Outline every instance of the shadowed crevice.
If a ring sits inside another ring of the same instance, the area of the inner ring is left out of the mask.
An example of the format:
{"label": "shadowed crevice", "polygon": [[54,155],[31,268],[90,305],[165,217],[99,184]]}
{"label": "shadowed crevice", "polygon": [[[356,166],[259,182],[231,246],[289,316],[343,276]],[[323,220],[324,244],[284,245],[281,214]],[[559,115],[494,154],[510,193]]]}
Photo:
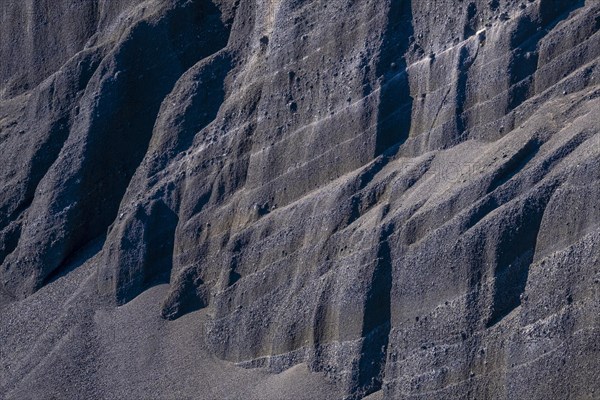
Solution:
{"label": "shadowed crevice", "polygon": [[371,282],[366,298],[362,333],[363,339],[358,374],[358,387],[355,393],[365,395],[381,390],[383,383],[391,323],[392,262],[391,247],[389,241],[394,231],[394,225],[385,226],[380,235],[379,246],[375,268],[372,275]]}
{"label": "shadowed crevice", "polygon": [[22,227],[21,223],[13,223],[1,231],[0,232],[0,265],[2,264],[6,257],[10,255],[14,251],[18,245],[18,242],[21,235]]}
{"label": "shadowed crevice", "polygon": [[402,1],[392,1],[389,12],[389,17],[381,47],[381,52],[376,69],[377,76],[383,76],[380,83],[381,91],[379,101],[375,156],[385,153],[396,153],[400,145],[406,141],[410,130],[413,99],[410,94],[410,87],[405,56],[410,44],[410,39],[414,32],[412,18],[412,8],[411,1],[400,0]]}
{"label": "shadowed crevice", "polygon": [[510,79],[509,100],[507,112],[515,109],[531,97],[535,73],[539,68],[539,44],[555,26],[568,17],[571,12],[586,5],[583,0],[572,1],[554,0],[542,0],[539,4],[540,10],[539,20],[533,20],[530,15],[519,19],[518,24],[510,39],[513,50],[508,68],[508,75]]}
{"label": "shadowed crevice", "polygon": [[525,201],[514,220],[502,227],[496,248],[493,287],[492,313],[486,323],[486,327],[490,327],[498,323],[521,304],[521,299],[526,287],[530,267],[533,261],[536,249],[537,239],[546,207],[557,186],[551,186],[543,189],[538,198],[530,198]]}
{"label": "shadowed crevice", "polygon": [[486,192],[490,193],[510,180],[522,171],[536,155],[541,147],[541,142],[535,138],[530,140],[515,154],[495,172],[491,182]]}
{"label": "shadowed crevice", "polygon": [[475,35],[477,28],[477,8],[476,3],[472,2],[467,5],[467,12],[465,24],[463,31],[463,38],[466,39]]}
{"label": "shadowed crevice", "polygon": [[116,290],[116,299],[118,304],[124,304],[131,300],[150,287],[161,284],[169,283],[173,264],[175,232],[179,221],[178,216],[161,201],[155,201],[147,209],[139,207],[126,229],[136,235],[141,233],[142,244],[134,243],[135,237],[125,235],[120,244],[119,254],[121,263],[129,263],[128,268],[119,270],[118,283]]}
{"label": "shadowed crevice", "polygon": [[176,282],[172,282],[171,288],[174,288],[165,299],[161,308],[161,316],[167,320],[174,320],[188,313],[194,312],[207,306],[209,301],[209,291],[204,285],[204,281],[199,277],[198,268],[188,268],[177,276]]}
{"label": "shadowed crevice", "polygon": [[[175,131],[175,135],[165,133],[161,139],[165,140],[160,147],[161,151],[152,159],[148,169],[148,176],[156,174],[171,160],[179,154],[189,149],[197,135],[215,119],[225,99],[225,80],[232,68],[233,64],[232,55],[227,50],[222,50],[192,67],[180,81],[182,86],[175,88],[164,103],[168,114],[167,121],[161,121],[160,116],[156,129],[164,128],[164,132]],[[169,110],[170,102],[183,103],[188,103],[183,110]],[[193,86],[189,82],[194,82]],[[194,89],[189,89],[190,85]]]}
{"label": "shadowed crevice", "polygon": [[[472,49],[468,46],[464,46],[460,49],[457,68],[457,73],[455,103],[455,116],[456,136],[455,141],[465,132],[467,126],[469,126],[469,121],[467,121],[467,115],[464,113],[469,89],[468,84],[469,72],[476,60],[478,55],[479,49],[475,50],[475,54],[472,54]],[[449,139],[450,144],[453,140],[452,139]]]}

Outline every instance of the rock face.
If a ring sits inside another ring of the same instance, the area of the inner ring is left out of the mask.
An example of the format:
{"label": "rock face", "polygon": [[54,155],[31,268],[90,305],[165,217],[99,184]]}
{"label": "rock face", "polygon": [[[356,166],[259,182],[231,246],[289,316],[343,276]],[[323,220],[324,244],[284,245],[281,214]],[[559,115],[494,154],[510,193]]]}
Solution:
{"label": "rock face", "polygon": [[[600,394],[600,112],[600,5],[597,1],[513,0],[329,0],[47,0],[0,2],[0,263],[1,318],[5,377],[0,382],[0,397],[28,396],[24,386],[112,397],[97,376],[111,365],[102,355],[118,348],[124,359],[133,355],[110,340],[91,349],[82,347],[82,337],[100,342],[106,326],[135,337],[140,326],[123,317],[117,327],[99,316],[126,308],[161,286],[151,315],[162,316],[165,331],[186,319],[199,336],[175,353],[199,346],[228,364],[282,373],[303,364],[335,385],[335,396],[432,399],[465,398],[515,399],[596,398]],[[19,315],[35,315],[32,302],[53,315],[59,308],[86,321],[53,320],[54,335],[17,341],[16,336],[42,329]],[[41,384],[68,349],[77,348],[84,354],[69,375]],[[157,399],[177,396],[166,383],[152,392]],[[124,379],[134,388],[138,370],[132,369]],[[200,379],[186,383],[191,389],[210,385]],[[80,275],[73,291],[58,289]],[[81,328],[88,336],[71,334]]]}

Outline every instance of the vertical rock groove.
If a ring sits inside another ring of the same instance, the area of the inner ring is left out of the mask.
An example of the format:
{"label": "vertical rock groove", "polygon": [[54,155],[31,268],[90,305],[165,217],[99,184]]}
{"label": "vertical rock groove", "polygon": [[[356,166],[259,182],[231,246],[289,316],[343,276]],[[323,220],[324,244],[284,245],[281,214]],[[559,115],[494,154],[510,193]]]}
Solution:
{"label": "vertical rock groove", "polygon": [[381,92],[380,91],[375,155],[378,155],[395,146],[399,147],[407,138],[410,131],[412,104],[413,100],[411,96],[408,75],[406,56],[407,51],[414,33],[413,24],[412,6],[410,1],[390,1],[388,16],[388,20],[381,45],[378,63],[376,67],[377,75],[382,77],[380,82]]}
{"label": "vertical rock groove", "polygon": [[392,274],[392,258],[389,240],[394,231],[394,225],[384,226],[380,235],[376,263],[366,299],[362,332],[363,340],[359,365],[359,372],[357,393],[365,395],[381,390],[383,384],[389,337],[391,326],[391,292],[393,279]]}

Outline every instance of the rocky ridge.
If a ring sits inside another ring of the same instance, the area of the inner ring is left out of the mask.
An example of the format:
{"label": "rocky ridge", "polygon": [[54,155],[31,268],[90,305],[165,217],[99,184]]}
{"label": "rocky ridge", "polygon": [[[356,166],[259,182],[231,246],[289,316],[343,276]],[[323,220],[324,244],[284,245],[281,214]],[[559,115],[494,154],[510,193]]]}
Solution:
{"label": "rocky ridge", "polygon": [[[10,61],[0,65],[0,183],[0,293],[1,351],[6,361],[0,393],[18,398],[33,378],[50,374],[38,362],[49,360],[60,366],[63,349],[76,347],[84,354],[69,380],[59,379],[56,385],[111,397],[97,373],[120,361],[102,356],[116,349],[114,330],[134,337],[139,326],[113,313],[141,310],[135,302],[152,295],[152,315],[164,317],[160,330],[180,324],[200,335],[190,342],[229,364],[281,373],[303,364],[333,383],[339,396],[358,399],[373,393],[384,398],[593,398],[598,394],[599,345],[600,150],[599,117],[600,4],[596,1],[465,1],[152,0],[43,2],[3,2],[0,6],[0,58]],[[41,330],[27,319],[32,303],[53,298],[44,310],[81,316],[81,321],[56,317],[51,336],[18,342],[20,332]],[[168,385],[155,388],[156,397],[171,397]],[[83,336],[97,347],[80,348]],[[59,289],[73,280],[71,291]]]}

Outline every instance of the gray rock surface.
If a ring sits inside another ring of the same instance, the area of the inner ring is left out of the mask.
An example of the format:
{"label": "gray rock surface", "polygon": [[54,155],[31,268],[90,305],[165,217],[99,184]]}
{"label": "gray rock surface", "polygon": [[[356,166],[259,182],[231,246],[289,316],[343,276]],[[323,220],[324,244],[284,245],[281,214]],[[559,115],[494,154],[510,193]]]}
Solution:
{"label": "gray rock surface", "polygon": [[213,399],[217,398],[554,399],[594,399],[600,396],[600,52],[600,3],[596,0],[411,0],[50,0],[22,1],[0,1],[0,330],[0,398]]}

